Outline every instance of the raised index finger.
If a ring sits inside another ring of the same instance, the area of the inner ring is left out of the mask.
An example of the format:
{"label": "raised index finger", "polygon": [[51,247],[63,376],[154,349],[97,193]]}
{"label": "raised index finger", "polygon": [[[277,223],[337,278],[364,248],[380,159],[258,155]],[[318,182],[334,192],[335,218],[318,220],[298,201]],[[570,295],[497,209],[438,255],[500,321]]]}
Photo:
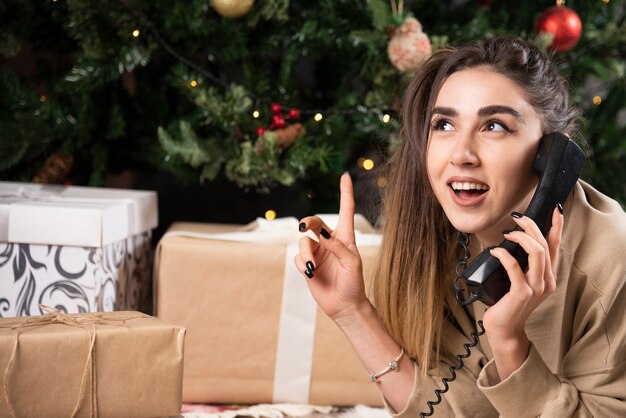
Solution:
{"label": "raised index finger", "polygon": [[335,230],[337,238],[346,244],[351,243],[355,243],[354,226],[354,215],[355,207],[352,182],[349,173],[345,173],[341,176],[340,183],[340,201],[339,218],[337,227]]}

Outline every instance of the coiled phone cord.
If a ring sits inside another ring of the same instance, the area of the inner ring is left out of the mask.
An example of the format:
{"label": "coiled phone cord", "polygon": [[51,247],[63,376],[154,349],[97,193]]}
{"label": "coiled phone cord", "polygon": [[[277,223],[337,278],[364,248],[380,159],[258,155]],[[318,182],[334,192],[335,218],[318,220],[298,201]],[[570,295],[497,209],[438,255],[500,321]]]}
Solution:
{"label": "coiled phone cord", "polygon": [[[476,323],[480,329],[478,332],[475,331],[470,334],[471,342],[462,344],[466,353],[456,354],[457,364],[449,367],[450,373],[450,377],[443,377],[441,381],[444,387],[443,389],[436,389],[434,392],[436,400],[427,402],[427,407],[429,411],[420,413],[420,418],[429,417],[434,414],[434,407],[442,402],[442,395],[446,393],[449,389],[449,383],[455,380],[457,376],[456,372],[464,367],[464,359],[467,359],[471,354],[471,349],[479,344],[479,337],[485,334],[485,330],[481,319]],[[469,305],[478,298],[462,299],[462,294],[465,289],[460,284],[462,278],[461,274],[467,265],[467,262],[470,256],[469,247],[469,235],[460,231],[458,234],[458,245],[462,248],[463,254],[457,264],[455,272],[456,276],[454,282],[454,286],[456,291],[455,298],[463,305]]]}

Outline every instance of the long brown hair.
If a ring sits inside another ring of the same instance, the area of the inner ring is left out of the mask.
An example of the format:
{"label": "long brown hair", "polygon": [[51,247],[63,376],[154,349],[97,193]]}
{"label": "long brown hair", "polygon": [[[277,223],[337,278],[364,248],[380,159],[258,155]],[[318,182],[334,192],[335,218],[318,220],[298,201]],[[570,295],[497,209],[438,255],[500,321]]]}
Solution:
{"label": "long brown hair", "polygon": [[455,232],[432,191],[426,170],[426,154],[430,128],[431,112],[443,83],[452,73],[465,69],[483,66],[508,77],[524,89],[527,100],[542,117],[544,133],[556,131],[575,133],[578,111],[570,103],[570,85],[540,49],[518,38],[509,36],[494,38],[466,45],[458,49],[442,50],[433,55],[415,75],[410,82],[403,98],[401,142],[388,164],[388,181],[383,200],[383,239],[377,268],[370,289],[370,295],[381,319],[393,337],[420,366],[423,373],[437,360],[441,349],[442,333],[447,311],[456,308],[447,304],[452,288],[457,255]]}

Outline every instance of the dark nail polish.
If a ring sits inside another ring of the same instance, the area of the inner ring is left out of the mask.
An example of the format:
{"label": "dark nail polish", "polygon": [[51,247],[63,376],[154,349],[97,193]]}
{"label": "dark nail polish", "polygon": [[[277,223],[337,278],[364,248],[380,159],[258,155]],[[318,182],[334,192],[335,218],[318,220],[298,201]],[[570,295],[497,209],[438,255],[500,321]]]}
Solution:
{"label": "dark nail polish", "polygon": [[307,261],[306,264],[307,269],[311,272],[313,272],[315,270],[315,266],[314,265],[311,261]]}
{"label": "dark nail polish", "polygon": [[323,228],[322,228],[320,232],[321,236],[325,238],[326,239],[330,239],[331,236],[329,232]]}
{"label": "dark nail polish", "polygon": [[304,273],[307,277],[311,279],[312,278],[314,277],[312,272],[308,271],[310,270],[305,270]]}
{"label": "dark nail polish", "polygon": [[306,224],[303,222],[302,221],[299,225],[299,231],[302,232],[306,229]]}
{"label": "dark nail polish", "polygon": [[518,219],[523,217],[523,215],[521,213],[517,212],[513,212],[512,211],[511,216]]}
{"label": "dark nail polish", "polygon": [[560,202],[557,202],[557,205],[556,205],[561,215],[562,213],[563,215],[564,210],[563,212],[563,207]]}
{"label": "dark nail polish", "polygon": [[506,235],[511,233],[514,231],[512,230],[504,230],[503,229],[502,234]]}

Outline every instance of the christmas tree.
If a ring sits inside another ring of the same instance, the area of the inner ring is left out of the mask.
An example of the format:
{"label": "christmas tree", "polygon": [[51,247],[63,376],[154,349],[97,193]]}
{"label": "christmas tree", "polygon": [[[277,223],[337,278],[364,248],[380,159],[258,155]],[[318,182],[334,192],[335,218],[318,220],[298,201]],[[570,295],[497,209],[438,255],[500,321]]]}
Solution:
{"label": "christmas tree", "polygon": [[[568,12],[580,18],[582,29],[564,27],[561,36],[538,32],[537,23],[541,16],[544,28],[563,25],[553,1],[515,4],[494,0],[411,1],[275,0],[103,1],[67,0],[1,0],[0,5],[0,175],[3,180],[67,182],[96,186],[104,185],[108,177],[129,169],[144,178],[165,170],[187,184],[225,180],[238,187],[264,193],[278,186],[294,188],[312,198],[311,211],[327,211],[337,205],[337,178],[346,169],[377,188],[386,186],[384,179],[373,174],[393,149],[399,127],[396,113],[403,84],[431,50],[499,34],[517,34],[554,51],[553,59],[571,80],[584,117],[583,132],[593,159],[583,176],[604,192],[626,203],[626,107],[622,99],[626,94],[626,29],[623,2],[606,0],[567,2]],[[422,48],[405,55],[401,38],[411,31]]]}

